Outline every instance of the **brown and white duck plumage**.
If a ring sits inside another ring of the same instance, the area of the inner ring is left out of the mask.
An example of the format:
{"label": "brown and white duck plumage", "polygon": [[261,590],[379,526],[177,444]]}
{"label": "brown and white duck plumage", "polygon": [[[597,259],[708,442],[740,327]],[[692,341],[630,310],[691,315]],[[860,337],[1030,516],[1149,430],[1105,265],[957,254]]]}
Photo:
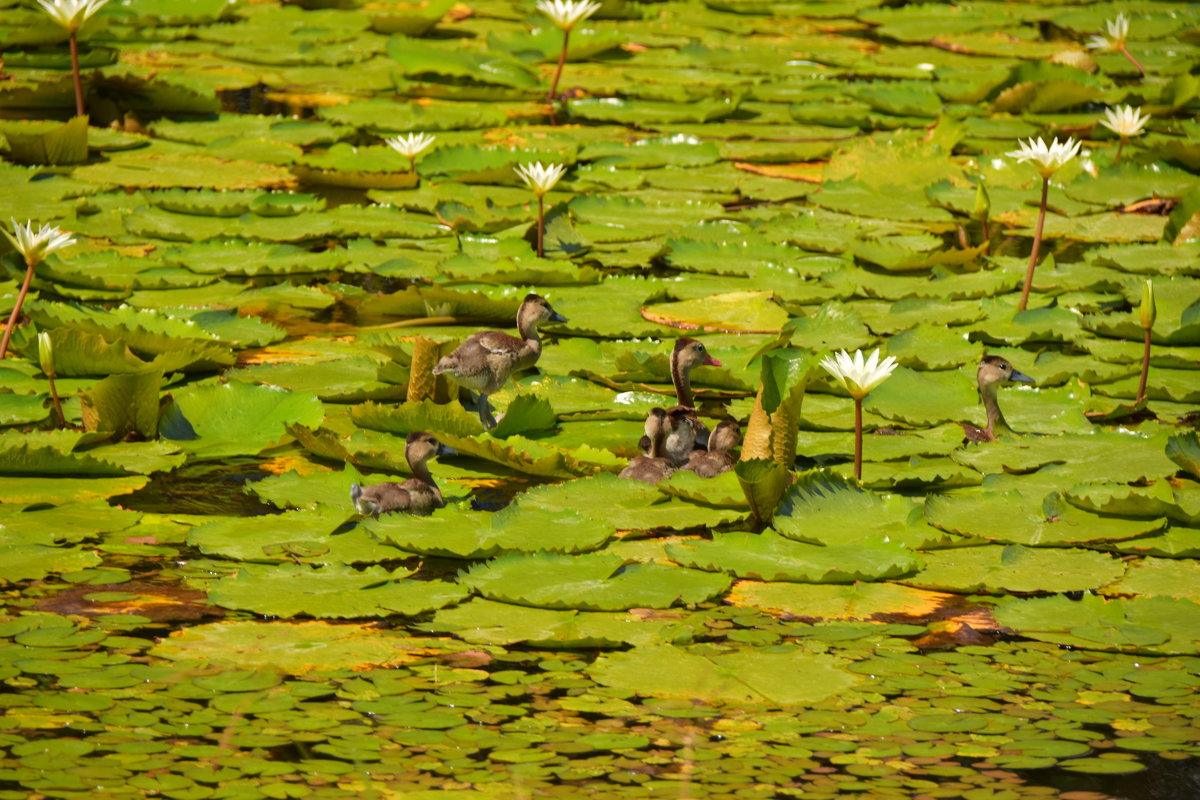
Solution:
{"label": "brown and white duck plumage", "polygon": [[[698,366],[724,366],[721,362],[711,356],[702,342],[690,337],[680,337],[675,342],[669,360],[670,373],[675,391],[678,407],[694,409],[694,397],[691,387],[690,379],[692,370]],[[706,445],[709,435],[707,427],[697,417],[695,424],[697,435],[696,447],[703,449]],[[648,452],[649,440],[644,436],[638,447],[644,452]]]}
{"label": "brown and white duck plumage", "polygon": [[702,478],[710,478],[733,469],[736,459],[731,451],[741,443],[740,427],[736,421],[724,420],[710,434],[707,451],[693,450],[688,459],[686,469],[693,471]]}
{"label": "brown and white duck plumage", "polygon": [[555,311],[545,299],[532,293],[525,297],[518,310],[516,319],[519,336],[499,331],[484,331],[473,334],[455,350],[441,359],[432,372],[436,375],[445,374],[460,385],[479,393],[478,407],[480,419],[486,429],[491,429],[497,424],[488,402],[488,396],[499,390],[513,373],[533,366],[540,357],[542,346],[537,327],[544,322],[567,322],[566,318]]}
{"label": "brown and white duck plumage", "polygon": [[980,443],[994,441],[997,437],[997,432],[1012,433],[1012,429],[1005,420],[998,401],[998,389],[1000,385],[1014,382],[1035,383],[1033,378],[1017,370],[1005,359],[999,356],[985,355],[977,368],[977,382],[979,394],[986,413],[986,426],[982,428],[967,422],[960,423],[965,435],[964,443]]}
{"label": "brown and white duck plumage", "polygon": [[415,477],[402,483],[386,482],[362,487],[356,483],[351,485],[351,499],[359,513],[377,518],[381,513],[402,512],[417,515],[428,515],[435,509],[444,507],[445,503],[439,488],[434,481],[426,462],[435,455],[448,454],[452,452],[430,434],[423,432],[412,432],[406,439],[405,453],[406,459]]}
{"label": "brown and white duck plumage", "polygon": [[666,411],[661,408],[653,408],[649,413],[644,428],[646,437],[650,440],[648,454],[637,456],[619,473],[619,477],[653,484],[665,479],[675,471],[676,467],[664,454],[666,439],[670,432],[669,427],[671,423]]}

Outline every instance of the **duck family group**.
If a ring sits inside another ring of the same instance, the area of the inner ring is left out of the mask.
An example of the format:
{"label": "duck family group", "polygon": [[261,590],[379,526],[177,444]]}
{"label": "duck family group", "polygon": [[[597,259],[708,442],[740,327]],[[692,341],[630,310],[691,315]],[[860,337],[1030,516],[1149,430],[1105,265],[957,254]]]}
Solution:
{"label": "duck family group", "polygon": [[[706,479],[731,470],[737,460],[732,451],[741,443],[740,425],[734,420],[723,420],[710,432],[697,415],[690,380],[691,371],[699,365],[722,366],[697,339],[687,337],[676,338],[670,358],[670,371],[678,403],[670,408],[653,407],[646,419],[638,454],[620,473],[620,477],[655,484],[680,470],[691,471]],[[537,329],[545,322],[568,322],[543,297],[531,293],[525,297],[516,314],[518,336],[499,331],[484,331],[473,334],[455,350],[441,359],[433,371],[476,393],[479,418],[486,431],[497,425],[488,397],[504,385],[512,374],[536,365],[543,346]],[[426,515],[446,504],[426,464],[431,457],[452,452],[428,432],[412,432],[406,438],[405,457],[415,477],[402,483],[385,482],[368,486],[352,485],[351,499],[359,513],[372,516],[392,512]],[[965,442],[984,442],[996,439],[996,431],[1008,428],[998,404],[997,387],[1005,382],[1034,382],[999,356],[984,356],[977,371],[978,390],[986,411],[987,425],[982,428],[964,421]]]}

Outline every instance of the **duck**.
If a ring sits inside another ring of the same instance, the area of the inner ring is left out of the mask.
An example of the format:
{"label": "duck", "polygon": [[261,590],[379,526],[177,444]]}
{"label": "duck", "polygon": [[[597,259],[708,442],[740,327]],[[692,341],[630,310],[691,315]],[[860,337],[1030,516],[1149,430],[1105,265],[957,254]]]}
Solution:
{"label": "duck", "polygon": [[499,390],[514,372],[533,366],[540,356],[542,347],[537,327],[544,322],[566,323],[567,319],[553,309],[543,297],[531,292],[523,299],[516,316],[519,337],[500,331],[484,331],[473,334],[455,350],[441,359],[432,371],[434,375],[445,374],[460,385],[478,393],[478,414],[485,430],[493,429],[497,424],[487,397]]}
{"label": "duck", "polygon": [[[724,366],[721,362],[711,356],[702,342],[690,337],[680,337],[675,342],[669,360],[670,373],[676,394],[677,406],[694,409],[694,399],[690,382],[691,371],[697,366]],[[696,419],[697,440],[695,446],[701,449],[705,448],[710,432],[703,423]],[[639,443],[639,449],[648,453],[649,440],[644,437]]]}
{"label": "duck", "polygon": [[[702,438],[701,430],[706,430],[691,407],[678,405],[666,411],[667,422],[666,427],[667,432],[663,446],[663,454],[676,468],[685,466],[695,448],[696,442]],[[706,446],[709,437],[705,431],[703,438]]]}
{"label": "duck", "polygon": [[648,454],[635,456],[619,474],[620,478],[640,481],[645,483],[654,484],[670,476],[676,469],[676,465],[666,457],[664,452],[666,439],[671,432],[671,421],[666,411],[662,408],[656,407],[649,412],[644,427],[645,435],[650,441]]}
{"label": "duck", "polygon": [[400,512],[423,516],[445,506],[442,494],[433,479],[426,462],[435,455],[448,455],[454,453],[430,434],[425,432],[412,432],[406,438],[405,457],[415,477],[401,483],[387,482],[366,486],[352,484],[350,493],[352,502],[359,513],[377,518],[381,513]]}
{"label": "duck", "polygon": [[696,473],[699,477],[710,478],[731,470],[736,462],[731,450],[741,442],[740,427],[736,421],[726,420],[718,424],[709,437],[707,451],[693,450],[690,454],[685,468]]}
{"label": "duck", "polygon": [[978,391],[986,412],[987,424],[983,429],[969,422],[960,422],[965,435],[964,443],[982,443],[997,440],[996,431],[1012,433],[1012,429],[1005,420],[998,401],[998,389],[1001,384],[1016,382],[1035,384],[1034,379],[1014,368],[1011,363],[1002,357],[993,355],[985,355],[980,362],[977,372]]}

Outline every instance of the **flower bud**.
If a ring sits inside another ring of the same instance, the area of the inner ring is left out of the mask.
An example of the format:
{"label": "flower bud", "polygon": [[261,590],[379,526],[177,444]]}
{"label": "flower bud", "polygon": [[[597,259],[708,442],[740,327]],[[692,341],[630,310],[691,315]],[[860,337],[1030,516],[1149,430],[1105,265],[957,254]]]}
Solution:
{"label": "flower bud", "polygon": [[990,211],[990,197],[982,178],[977,184],[977,189],[973,214],[975,220],[983,221],[987,218]]}
{"label": "flower bud", "polygon": [[1140,310],[1140,322],[1142,327],[1147,330],[1152,329],[1156,320],[1156,305],[1154,297],[1153,282],[1150,278],[1144,282]]}
{"label": "flower bud", "polygon": [[39,361],[42,373],[51,378],[55,377],[52,341],[49,332],[43,332],[38,334],[38,349]]}

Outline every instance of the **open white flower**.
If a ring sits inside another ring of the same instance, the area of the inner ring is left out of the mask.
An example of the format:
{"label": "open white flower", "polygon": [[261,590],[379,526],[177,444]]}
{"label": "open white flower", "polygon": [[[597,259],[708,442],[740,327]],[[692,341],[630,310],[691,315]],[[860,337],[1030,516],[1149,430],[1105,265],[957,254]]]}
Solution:
{"label": "open white flower", "polygon": [[406,136],[398,136],[384,139],[385,143],[400,154],[412,159],[430,146],[435,140],[434,136],[423,133],[411,133]]}
{"label": "open white flower", "polygon": [[1142,116],[1140,107],[1135,109],[1130,105],[1114,107],[1105,110],[1105,119],[1100,120],[1100,124],[1108,128],[1122,138],[1128,138],[1139,135],[1150,118],[1149,114]]}
{"label": "open white flower", "polygon": [[1106,21],[1108,36],[1096,35],[1090,37],[1086,44],[1086,48],[1107,52],[1120,53],[1125,47],[1129,32],[1129,20],[1123,13],[1119,13],[1115,20]]}
{"label": "open white flower", "polygon": [[845,349],[837,353],[833,358],[826,357],[819,364],[830,373],[856,400],[860,400],[889,377],[897,366],[896,358],[890,356],[879,362],[880,351],[876,348],[865,361],[861,350],[857,350],[853,358]]}
{"label": "open white flower", "polygon": [[590,0],[540,0],[536,5],[537,9],[546,14],[561,30],[570,31],[578,22],[591,16],[601,7],[601,3]]}
{"label": "open white flower", "polygon": [[69,32],[74,33],[92,16],[106,4],[109,0],[37,0],[43,11]]}
{"label": "open white flower", "polygon": [[1035,141],[1032,137],[1026,142],[1017,141],[1020,147],[1019,151],[1011,151],[1005,154],[1020,162],[1033,161],[1036,168],[1043,178],[1047,178],[1077,155],[1082,143],[1072,138],[1060,143],[1056,137],[1049,146],[1040,137]]}
{"label": "open white flower", "polygon": [[32,220],[23,226],[10,217],[14,233],[3,232],[26,261],[27,266],[32,266],[42,261],[50,254],[60,249],[73,245],[75,242],[70,233],[64,232],[55,226],[46,223],[35,233]]}
{"label": "open white flower", "polygon": [[543,165],[540,161],[529,164],[520,164],[515,169],[518,176],[539,198],[548,193],[560,181],[566,170],[566,164],[551,164]]}

